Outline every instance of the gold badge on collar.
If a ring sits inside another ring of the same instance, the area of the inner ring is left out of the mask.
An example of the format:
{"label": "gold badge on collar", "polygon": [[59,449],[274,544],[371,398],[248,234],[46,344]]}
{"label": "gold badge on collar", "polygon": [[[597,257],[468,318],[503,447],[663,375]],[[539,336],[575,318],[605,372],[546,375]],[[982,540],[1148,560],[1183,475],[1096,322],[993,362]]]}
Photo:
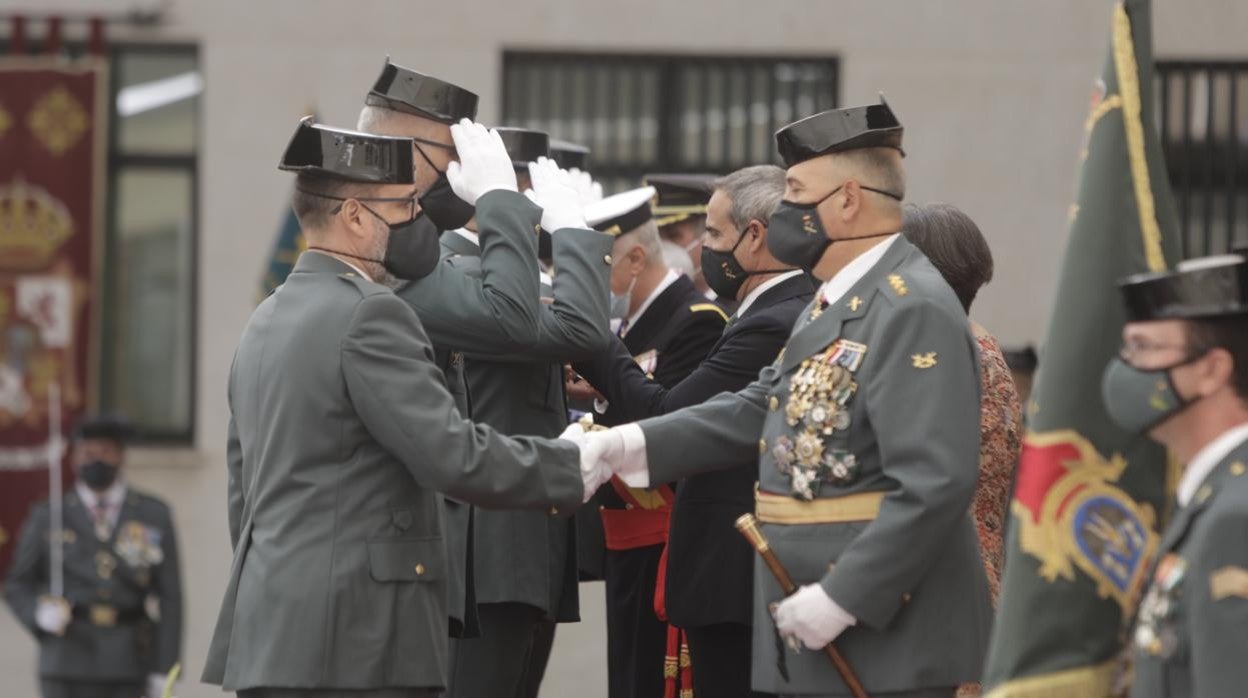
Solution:
{"label": "gold badge on collar", "polygon": [[912,364],[914,368],[921,369],[927,369],[933,367],[937,364],[937,352],[928,352],[923,354],[915,354],[911,356]]}
{"label": "gold badge on collar", "polygon": [[909,293],[904,279],[899,274],[890,274],[887,278],[889,284],[897,296],[905,296]]}
{"label": "gold badge on collar", "polygon": [[855,296],[849,301],[848,306],[852,312],[856,312],[863,302],[860,297]]}
{"label": "gold badge on collar", "polygon": [[1210,577],[1211,598],[1216,602],[1226,598],[1235,597],[1248,599],[1248,569],[1235,566],[1227,566],[1214,571]]}

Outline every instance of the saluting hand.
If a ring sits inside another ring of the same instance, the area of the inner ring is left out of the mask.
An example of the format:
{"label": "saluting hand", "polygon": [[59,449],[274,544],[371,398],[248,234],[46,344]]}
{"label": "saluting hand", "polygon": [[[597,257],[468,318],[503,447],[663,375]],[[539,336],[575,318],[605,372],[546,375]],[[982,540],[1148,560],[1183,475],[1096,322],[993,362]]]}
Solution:
{"label": "saluting hand", "polygon": [[533,187],[524,194],[543,210],[541,224],[544,229],[551,232],[566,228],[588,228],[583,212],[581,199],[567,171],[563,170],[551,159],[542,156],[535,162],[529,163],[528,167]]}
{"label": "saluting hand", "polygon": [[572,168],[568,170],[569,177],[580,198],[582,206],[587,206],[603,199],[603,190],[601,184],[593,180],[592,175],[577,168]]}
{"label": "saluting hand", "polygon": [[468,203],[475,205],[477,200],[486,193],[498,189],[517,191],[517,181],[511,160],[497,131],[466,119],[449,127],[459,158],[458,162],[451,162],[447,169],[447,178],[455,194]]}

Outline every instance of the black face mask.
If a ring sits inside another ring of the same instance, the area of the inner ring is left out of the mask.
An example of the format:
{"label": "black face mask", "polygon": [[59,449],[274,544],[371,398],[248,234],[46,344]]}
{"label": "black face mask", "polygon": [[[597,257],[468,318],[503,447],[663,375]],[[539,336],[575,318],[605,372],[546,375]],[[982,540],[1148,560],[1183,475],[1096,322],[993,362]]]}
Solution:
{"label": "black face mask", "polygon": [[94,460],[79,467],[78,472],[79,478],[93,491],[102,491],[108,489],[115,481],[119,470],[118,465],[104,461]]}
{"label": "black face mask", "polygon": [[423,211],[414,219],[398,226],[390,226],[387,246],[382,264],[391,274],[400,279],[410,281],[418,280],[430,274],[436,267],[440,258],[439,231],[429,216]]}
{"label": "black face mask", "polygon": [[787,270],[745,270],[735,256],[736,250],[749,233],[748,227],[741,234],[737,241],[729,251],[713,250],[704,244],[701,251],[701,268],[703,276],[712,290],[721,298],[730,300],[735,299],[748,276],[778,273]]}
{"label": "black face mask", "polygon": [[[819,261],[829,246],[835,242],[889,236],[897,231],[832,240],[828,238],[817,211],[817,207],[842,189],[842,185],[835,188],[824,197],[812,203],[803,204],[782,200],[769,222],[767,245],[773,256],[782,263],[799,267],[809,272]],[[860,185],[860,189],[877,193],[901,201],[902,197],[894,193]]]}
{"label": "black face mask", "polygon": [[438,177],[419,199],[422,208],[434,225],[441,231],[452,230],[463,227],[475,214],[474,206],[459,198],[454,192],[444,171],[437,168],[418,144],[416,149],[434,171],[438,173]]}
{"label": "black face mask", "polygon": [[422,278],[432,272],[440,258],[439,234],[437,228],[423,211],[411,219],[398,223],[390,223],[371,208],[361,202],[361,206],[385,225],[388,229],[386,246],[383,259],[375,259],[317,246],[309,246],[309,249],[335,254],[370,263],[381,264],[391,274],[400,279],[411,281]]}

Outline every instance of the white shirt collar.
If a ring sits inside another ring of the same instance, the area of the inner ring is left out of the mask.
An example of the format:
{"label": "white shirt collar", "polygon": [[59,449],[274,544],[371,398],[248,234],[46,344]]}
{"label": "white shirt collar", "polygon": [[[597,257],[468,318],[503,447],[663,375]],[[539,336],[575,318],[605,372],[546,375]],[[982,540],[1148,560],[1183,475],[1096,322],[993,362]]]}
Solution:
{"label": "white shirt collar", "polygon": [[680,276],[676,271],[669,269],[666,275],[641,305],[636,312],[631,315],[628,319],[628,323],[622,336],[625,336],[632,327],[634,327],[639,319],[655,300],[658,296],[677,280]]}
{"label": "white shirt collar", "polygon": [[479,234],[466,229],[467,228],[459,228],[452,231],[480,248]]}
{"label": "white shirt collar", "polygon": [[873,247],[858,256],[844,267],[822,286],[819,293],[829,305],[834,305],[879,262],[901,233],[896,233],[884,239]]}
{"label": "white shirt collar", "polygon": [[764,282],[751,291],[741,302],[734,315],[736,317],[742,317],[746,311],[764,292],[789,279],[804,273],[799,269],[780,274]]}
{"label": "white shirt collar", "polygon": [[347,265],[362,277],[371,282],[375,281],[371,277],[371,276],[355,264],[342,257],[323,252],[320,250],[310,250],[339,261]]}
{"label": "white shirt collar", "polygon": [[102,504],[108,510],[110,518],[115,519],[120,510],[120,505],[124,501],[127,491],[127,487],[123,479],[118,478],[108,489],[101,493],[96,492],[80,481],[75,482],[75,489],[80,499],[89,511]]}
{"label": "white shirt collar", "polygon": [[1182,475],[1177,491],[1177,498],[1180,506],[1188,506],[1196,491],[1214,469],[1238,446],[1248,440],[1248,422],[1228,430],[1205,446],[1193,457]]}

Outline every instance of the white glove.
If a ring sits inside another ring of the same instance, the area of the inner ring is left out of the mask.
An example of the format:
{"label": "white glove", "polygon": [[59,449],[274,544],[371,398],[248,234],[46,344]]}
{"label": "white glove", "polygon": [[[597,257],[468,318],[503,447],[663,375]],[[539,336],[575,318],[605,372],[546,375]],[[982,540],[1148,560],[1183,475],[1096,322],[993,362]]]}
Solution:
{"label": "white glove", "polygon": [[590,174],[577,168],[571,168],[568,172],[572,184],[576,188],[581,201],[582,207],[600,201],[603,197],[603,191],[601,185],[593,180]]}
{"label": "white glove", "polygon": [[455,194],[468,203],[475,205],[479,197],[490,191],[498,189],[517,191],[516,177],[512,163],[499,134],[465,118],[449,128],[460,160],[449,163],[447,170],[447,178]]}
{"label": "white glove", "polygon": [[580,451],[580,465],[584,489],[582,502],[587,502],[600,487],[611,478],[612,472],[609,466],[601,457],[601,446],[594,446],[600,440],[593,438],[610,432],[601,432],[585,433],[580,424],[574,422],[558,437],[576,444]]}
{"label": "white glove", "polygon": [[146,683],[146,698],[162,698],[166,681],[166,675],[153,673],[148,675]]}
{"label": "white glove", "polygon": [[588,228],[583,212],[581,199],[568,173],[560,168],[554,161],[541,156],[536,162],[530,163],[528,167],[532,183],[532,189],[525,192],[529,199],[543,209],[541,224],[544,229],[551,232],[566,228]]}
{"label": "white glove", "polygon": [[774,615],[777,629],[782,637],[796,637],[808,648],[814,650],[821,649],[834,640],[847,628],[856,624],[856,619],[833,601],[819,584],[811,584],[803,586],[775,607]]}
{"label": "white glove", "polygon": [[71,610],[67,601],[63,598],[48,596],[41,596],[37,601],[35,616],[36,625],[46,633],[59,636],[63,635],[71,619]]}

